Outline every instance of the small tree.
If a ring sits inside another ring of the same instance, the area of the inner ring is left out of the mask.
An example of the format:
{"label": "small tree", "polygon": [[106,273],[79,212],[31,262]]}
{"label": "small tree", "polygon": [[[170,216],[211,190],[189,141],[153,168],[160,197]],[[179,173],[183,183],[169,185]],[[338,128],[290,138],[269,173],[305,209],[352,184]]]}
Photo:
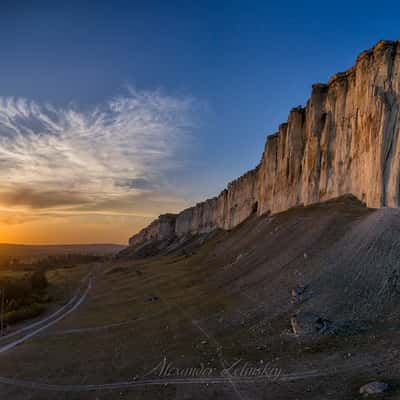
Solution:
{"label": "small tree", "polygon": [[40,270],[34,272],[31,276],[31,281],[32,289],[35,290],[42,290],[46,288],[48,284],[48,281],[46,277],[46,273],[44,269],[40,269]]}

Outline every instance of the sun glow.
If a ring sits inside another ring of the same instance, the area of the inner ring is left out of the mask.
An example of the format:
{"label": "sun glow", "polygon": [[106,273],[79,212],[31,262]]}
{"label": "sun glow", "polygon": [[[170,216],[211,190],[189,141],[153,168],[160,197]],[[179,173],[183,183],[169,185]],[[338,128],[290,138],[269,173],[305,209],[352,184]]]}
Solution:
{"label": "sun glow", "polygon": [[82,243],[105,242],[126,243],[130,235],[142,227],[165,210],[178,211],[186,205],[177,194],[168,178],[183,166],[176,156],[187,144],[187,135],[192,125],[190,117],[193,99],[175,98],[156,92],[140,91],[129,89],[126,93],[88,111],[79,110],[76,106],[64,109],[23,99],[0,98],[0,227],[0,242],[29,243]]}

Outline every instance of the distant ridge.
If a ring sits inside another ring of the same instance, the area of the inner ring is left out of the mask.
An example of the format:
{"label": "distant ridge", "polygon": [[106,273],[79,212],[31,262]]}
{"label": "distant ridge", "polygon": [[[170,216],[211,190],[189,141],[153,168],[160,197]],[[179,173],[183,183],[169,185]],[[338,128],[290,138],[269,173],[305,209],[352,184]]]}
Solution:
{"label": "distant ridge", "polygon": [[76,254],[105,255],[111,255],[123,250],[126,246],[115,244],[82,244],[40,245],[30,245],[20,244],[0,243],[0,259],[15,258],[21,259],[25,258],[36,257],[52,256],[64,254]]}

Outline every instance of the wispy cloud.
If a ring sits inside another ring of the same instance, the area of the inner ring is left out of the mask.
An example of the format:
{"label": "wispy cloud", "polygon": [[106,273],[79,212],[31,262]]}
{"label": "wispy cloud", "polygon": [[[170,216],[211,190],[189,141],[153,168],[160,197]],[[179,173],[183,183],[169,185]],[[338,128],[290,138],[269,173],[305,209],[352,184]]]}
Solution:
{"label": "wispy cloud", "polygon": [[[77,107],[61,108],[24,99],[0,98],[0,205],[7,209],[64,212],[117,212],[144,215],[159,211],[150,205],[162,201],[164,194],[162,188],[164,180],[171,173],[182,166],[178,156],[184,147],[193,126],[191,115],[193,108],[193,99],[167,96],[159,92],[139,91],[130,88],[125,95],[114,98],[102,105],[87,111],[81,111]],[[172,198],[170,202],[179,208],[180,200]]]}

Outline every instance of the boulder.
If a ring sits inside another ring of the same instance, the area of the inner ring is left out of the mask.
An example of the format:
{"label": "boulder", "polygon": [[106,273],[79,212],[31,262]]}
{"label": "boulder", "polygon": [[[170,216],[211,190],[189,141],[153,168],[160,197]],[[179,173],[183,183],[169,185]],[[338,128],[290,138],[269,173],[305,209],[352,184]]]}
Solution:
{"label": "boulder", "polygon": [[293,334],[298,335],[305,335],[320,334],[325,333],[331,328],[332,322],[316,314],[308,312],[303,312],[305,313],[300,313],[291,317],[290,321]]}
{"label": "boulder", "polygon": [[359,393],[363,395],[370,395],[379,394],[385,392],[389,389],[389,385],[383,382],[375,381],[364,385],[360,388]]}

